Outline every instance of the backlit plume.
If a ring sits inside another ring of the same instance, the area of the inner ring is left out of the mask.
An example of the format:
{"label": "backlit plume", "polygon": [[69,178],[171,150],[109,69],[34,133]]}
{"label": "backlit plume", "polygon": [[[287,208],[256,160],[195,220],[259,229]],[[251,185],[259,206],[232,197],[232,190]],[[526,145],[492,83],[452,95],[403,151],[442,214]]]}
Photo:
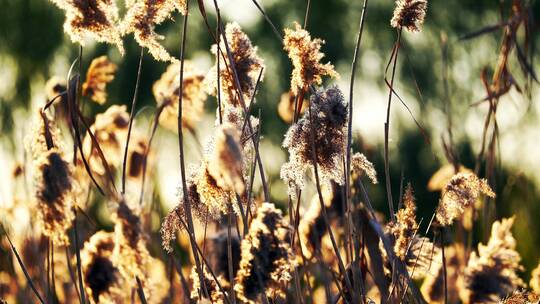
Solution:
{"label": "backlit plume", "polygon": [[[242,30],[236,22],[226,24],[225,34],[230,52],[234,62],[234,67],[236,71],[240,85],[239,89],[243,97],[246,106],[248,106],[254,92],[258,76],[261,71],[264,67],[264,62],[257,54],[257,47],[253,46],[248,36]],[[211,51],[216,57],[216,63],[208,72],[206,81],[208,86],[209,93],[217,97],[218,95],[218,73],[219,77],[220,98],[223,103],[235,106],[241,106],[240,98],[237,91],[235,79],[227,53],[227,49],[224,40],[222,39],[219,46],[220,53],[219,54],[217,45],[212,46]],[[219,72],[217,61],[219,55]]]}
{"label": "backlit plume", "polygon": [[393,17],[391,21],[391,26],[395,28],[405,28],[409,31],[413,32],[416,31],[420,31],[420,26],[423,24],[427,8],[427,0],[396,0],[396,7],[394,11]]}
{"label": "backlit plume", "polygon": [[248,235],[242,240],[241,247],[241,255],[240,268],[237,272],[235,289],[238,299],[246,303],[261,303],[261,297],[265,296],[271,299],[278,298],[283,298],[285,295],[284,284],[290,281],[292,272],[295,266],[294,259],[289,243],[289,233],[288,228],[283,220],[281,211],[275,208],[274,204],[268,203],[263,203],[257,211],[257,215],[250,225]]}
{"label": "backlit plume", "polygon": [[[160,79],[154,83],[152,90],[157,103],[163,106],[163,110],[160,116],[159,123],[164,127],[174,132],[178,132],[178,111],[180,84],[180,63],[172,63],[162,75]],[[184,127],[194,130],[197,124],[201,119],[204,112],[204,104],[207,97],[204,84],[204,74],[198,72],[193,64],[189,61],[185,61],[183,73],[182,118],[182,123]]]}
{"label": "backlit plume", "polygon": [[285,35],[283,40],[284,48],[288,53],[288,55],[292,62],[294,67],[291,79],[291,89],[294,94],[298,94],[300,90],[306,90],[309,85],[320,85],[322,82],[322,76],[338,77],[340,75],[334,70],[334,66],[329,63],[323,64],[319,62],[324,56],[320,49],[324,41],[320,39],[312,39],[309,33],[305,30],[297,23],[295,23],[295,29],[285,29]]}
{"label": "backlit plume", "polygon": [[92,61],[88,69],[86,79],[82,86],[82,94],[91,98],[92,100],[101,105],[105,103],[107,99],[106,85],[114,79],[114,74],[116,71],[117,67],[114,63],[110,62],[106,56],[101,56],[92,60]]}
{"label": "backlit plume", "polygon": [[461,300],[465,303],[490,303],[495,302],[511,293],[519,287],[525,287],[524,283],[519,277],[517,273],[524,269],[520,264],[521,258],[520,254],[515,250],[516,246],[516,240],[511,233],[511,229],[514,222],[514,217],[495,221],[492,226],[491,235],[487,245],[478,244],[478,253],[474,252],[470,256],[467,267],[464,272],[464,288],[460,293]]}
{"label": "backlit plume", "polygon": [[40,112],[34,126],[33,134],[28,143],[28,149],[31,153],[33,159],[34,171],[35,198],[38,204],[39,225],[43,228],[43,234],[49,237],[58,245],[65,245],[69,244],[69,238],[66,231],[71,227],[74,216],[73,208],[75,203],[76,198],[75,191],[77,187],[72,175],[72,169],[70,165],[64,158],[63,147],[60,141],[60,135],[59,131],[47,114]]}
{"label": "backlit plume", "polygon": [[124,52],[123,43],[121,37],[122,36],[118,29],[118,10],[115,0],[50,0],[65,12],[66,18],[64,25],[64,31],[70,36],[71,40],[84,46],[86,37],[91,38],[99,42],[103,42],[113,44],[117,46],[122,55]]}
{"label": "backlit plume", "polygon": [[458,173],[451,178],[451,179],[441,192],[441,198],[436,213],[436,220],[442,225],[447,226],[452,224],[454,220],[460,218],[466,209],[474,205],[481,193],[489,197],[494,198],[495,194],[488,184],[486,180],[478,178],[474,173]]}
{"label": "backlit plume", "polygon": [[289,161],[281,167],[281,178],[285,180],[289,187],[289,195],[295,197],[297,191],[303,188],[305,171],[309,168],[313,168],[313,159],[311,137],[311,129],[314,133],[314,143],[317,154],[316,162],[323,182],[329,182],[333,180],[340,184],[343,184],[343,172],[341,162],[344,154],[346,142],[346,129],[348,118],[348,110],[341,92],[337,87],[332,87],[319,91],[311,97],[311,108],[313,112],[310,118],[309,111],[305,113],[301,119],[290,127],[285,136],[283,146],[289,150]]}
{"label": "backlit plume", "polygon": [[187,12],[186,0],[132,0],[128,2],[128,10],[121,24],[121,31],[123,35],[129,34],[133,33],[137,42],[141,47],[145,47],[156,60],[161,61],[176,61],[158,41],[165,38],[155,32],[155,26],[160,24],[170,17],[173,12],[177,10],[185,15]]}

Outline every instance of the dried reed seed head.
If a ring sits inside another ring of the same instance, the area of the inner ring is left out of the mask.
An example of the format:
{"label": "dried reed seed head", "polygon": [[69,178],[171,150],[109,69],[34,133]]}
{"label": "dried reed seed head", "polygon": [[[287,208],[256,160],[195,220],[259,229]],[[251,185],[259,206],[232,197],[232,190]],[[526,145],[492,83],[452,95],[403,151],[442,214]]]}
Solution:
{"label": "dried reed seed head", "polygon": [[53,120],[44,112],[39,112],[38,117],[33,126],[33,131],[29,136],[27,143],[27,149],[31,152],[33,164],[35,196],[38,206],[39,224],[43,230],[43,234],[49,237],[58,245],[64,245],[69,244],[69,238],[66,232],[71,226],[74,215],[72,207],[76,198],[74,193],[76,186],[72,177],[72,172],[69,164],[63,159],[62,146],[60,139],[60,133]]}
{"label": "dried reed seed head", "polygon": [[209,215],[214,219],[218,219],[221,213],[227,214],[229,210],[229,204],[231,200],[235,198],[234,192],[228,190],[221,187],[216,179],[210,174],[208,161],[203,160],[193,179],[193,183],[194,183],[201,202],[208,210]]}
{"label": "dried reed seed head", "polygon": [[[123,157],[123,150],[127,133],[129,121],[129,114],[126,110],[126,106],[112,105],[105,112],[97,115],[94,123],[90,128],[94,135],[105,157],[109,166],[113,169],[121,164]],[[98,175],[104,175],[106,172],[104,165],[100,159],[98,150],[88,133],[83,140],[83,150],[89,161],[92,172]]]}
{"label": "dried reed seed head", "polygon": [[134,33],[135,39],[140,46],[147,48],[151,55],[158,61],[177,61],[177,59],[171,56],[163,46],[158,42],[165,38],[155,32],[155,26],[160,24],[171,17],[172,13],[177,10],[183,14],[187,14],[187,0],[133,0],[128,3],[128,10],[120,26],[123,35]]}
{"label": "dried reed seed head", "polygon": [[495,194],[488,184],[486,180],[478,178],[474,173],[459,173],[454,175],[442,191],[441,198],[436,213],[436,218],[439,223],[444,226],[451,225],[455,219],[460,218],[463,214],[466,208],[472,207],[481,194],[494,198]]}
{"label": "dried reed seed head", "polygon": [[[455,244],[445,248],[445,263],[446,271],[447,293],[449,303],[459,303],[459,290],[462,278],[462,272],[465,265],[465,252],[463,247],[459,244]],[[425,299],[430,303],[444,303],[445,299],[444,280],[444,274],[442,262],[442,253],[440,250],[433,258],[431,271],[427,275],[421,287],[421,291]]]}
{"label": "dried reed seed head", "polygon": [[[184,65],[182,87],[182,122],[183,126],[189,129],[195,129],[196,125],[201,119],[204,112],[204,105],[207,98],[204,82],[204,74],[198,72],[193,64],[189,61],[185,61]],[[174,132],[178,132],[178,105],[180,97],[180,63],[172,63],[162,75],[160,79],[153,84],[153,94],[158,104],[164,104],[163,112],[161,113],[159,123],[164,127]]]}
{"label": "dried reed seed head", "polygon": [[[280,117],[285,123],[290,124],[294,119],[295,111],[295,107],[299,107],[301,105],[296,105],[296,98],[295,94],[289,91],[282,94],[280,98],[280,102],[278,104],[278,108],[277,110]],[[307,109],[309,105],[309,100],[305,99],[300,103],[302,103],[299,115],[300,114],[304,114]]]}
{"label": "dried reed seed head", "polygon": [[[231,55],[234,61],[234,68],[238,77],[240,88],[237,88],[233,72],[224,40],[220,41],[219,52],[217,45],[213,45],[211,49],[212,53],[216,56],[216,64],[212,67],[208,73],[205,81],[207,84],[209,93],[214,96],[218,97],[218,73],[219,77],[220,97],[222,102],[236,107],[241,107],[240,99],[237,89],[241,92],[243,98],[246,106],[248,106],[254,92],[259,74],[264,67],[264,62],[257,54],[257,47],[253,46],[248,36],[243,32],[241,28],[235,21],[227,24],[225,28],[225,35]],[[219,72],[218,69],[218,55],[219,57]],[[225,62],[222,58],[225,57]]]}
{"label": "dried reed seed head", "polygon": [[141,220],[137,212],[127,205],[126,201],[122,199],[118,202],[118,206],[113,218],[115,222],[115,241],[116,245],[113,252],[115,263],[118,267],[120,271],[125,278],[144,277],[145,270],[150,257],[146,245],[144,233],[142,229]]}
{"label": "dried reed seed head", "polygon": [[83,282],[87,293],[92,303],[101,303],[121,298],[122,284],[123,279],[121,276],[118,269],[113,263],[112,257],[115,244],[114,233],[99,231],[92,236],[84,245],[84,247],[81,251],[81,262],[83,273]]}
{"label": "dried reed seed head", "polygon": [[294,260],[294,256],[289,245],[289,235],[288,228],[283,220],[281,211],[275,208],[274,204],[268,203],[264,203],[258,208],[256,217],[250,224],[248,235],[242,240],[241,247],[241,255],[240,268],[237,272],[235,290],[239,300],[248,303],[259,303],[260,297],[265,296],[271,298],[281,298],[286,295],[283,289],[284,283],[290,281],[292,272],[295,266]]}
{"label": "dried reed seed head", "polygon": [[352,180],[356,180],[364,175],[366,175],[370,179],[373,184],[377,184],[378,182],[377,178],[377,174],[373,164],[361,153],[357,152],[358,153],[353,154],[351,158],[351,168]]}
{"label": "dried reed seed head", "polygon": [[398,29],[405,28],[409,31],[413,32],[416,31],[420,31],[420,27],[424,22],[425,15],[427,10],[427,0],[396,0],[396,5],[391,22],[391,26]]}
{"label": "dried reed seed head", "polygon": [[521,256],[515,249],[516,245],[516,241],[511,232],[511,229],[514,222],[514,217],[495,221],[492,226],[491,235],[487,245],[478,244],[478,253],[474,252],[470,256],[467,267],[464,271],[464,287],[460,293],[461,300],[465,303],[476,303],[495,302],[513,292],[516,288],[525,286],[524,282],[520,279],[517,272],[524,270],[520,264]]}
{"label": "dried reed seed head", "polygon": [[531,272],[531,277],[530,284],[529,282],[531,288],[535,293],[539,293],[540,295],[540,262],[537,267]]}
{"label": "dried reed seed head", "polygon": [[394,249],[395,253],[402,261],[406,260],[410,243],[415,236],[419,227],[418,223],[416,221],[416,204],[412,187],[409,183],[406,187],[403,199],[404,208],[398,210],[395,221],[387,223],[386,230],[392,235],[395,240]]}
{"label": "dried reed seed head", "polygon": [[[191,294],[190,296],[192,300],[197,301],[197,303],[210,303],[221,304],[225,303],[225,297],[214,278],[207,268],[204,268],[203,273],[203,278],[205,287],[210,297],[210,299],[205,298],[202,289],[200,282],[200,278],[196,266],[193,266],[190,274],[190,278],[193,284]],[[221,276],[216,275],[222,288],[227,291],[230,288],[227,281]],[[228,297],[228,293],[226,292],[226,293]]]}
{"label": "dried reed seed head", "polygon": [[92,60],[92,61],[87,71],[86,79],[82,86],[82,95],[89,97],[98,104],[102,105],[106,102],[107,98],[106,85],[114,79],[114,74],[118,68],[114,63],[110,62],[106,56],[101,56]]}
{"label": "dried reed seed head", "polygon": [[[184,231],[184,226],[181,221],[185,224],[187,223],[186,215],[184,207],[184,197],[181,188],[178,195],[179,199],[179,204],[172,210],[169,213],[164,219],[160,230],[162,239],[162,246],[169,253],[173,251],[171,244],[172,241],[176,240],[178,231]],[[202,223],[206,223],[208,215],[212,216],[206,206],[206,205],[201,202],[199,194],[197,190],[197,186],[193,181],[194,175],[191,175],[187,182],[189,206],[190,205],[193,217]]]}
{"label": "dried reed seed head", "polygon": [[118,21],[118,10],[115,0],[50,0],[65,12],[66,18],[64,25],[64,31],[70,36],[71,40],[84,46],[86,37],[94,39],[99,42],[115,44],[122,55],[124,50],[120,32],[117,25]]}
{"label": "dried reed seed head", "polygon": [[288,55],[292,62],[294,67],[291,79],[291,89],[294,94],[298,95],[299,91],[305,90],[309,86],[314,84],[319,85],[322,83],[322,76],[339,77],[339,74],[334,70],[334,66],[329,63],[321,64],[320,62],[324,55],[320,50],[324,41],[320,39],[312,39],[309,32],[301,28],[299,24],[295,22],[295,29],[285,29],[285,35],[283,40],[284,48],[288,53]]}
{"label": "dried reed seed head", "polygon": [[242,148],[240,142],[241,133],[233,124],[227,123],[218,126],[215,132],[213,152],[208,158],[208,171],[214,179],[219,187],[226,190],[235,192],[239,195],[243,194],[245,189],[243,163]]}
{"label": "dried reed seed head", "polygon": [[134,137],[130,143],[127,160],[127,178],[138,179],[142,176],[147,159],[146,155],[148,147],[148,142],[146,138],[137,134],[138,133],[132,133],[133,138]]}
{"label": "dried reed seed head", "polygon": [[313,163],[311,139],[311,132],[314,132],[314,142],[317,154],[317,165],[323,183],[329,183],[332,179],[339,184],[343,183],[342,157],[345,151],[347,134],[346,129],[348,118],[348,110],[341,92],[337,87],[332,87],[319,91],[311,97],[311,115],[307,112],[297,123],[292,125],[286,133],[283,145],[289,152],[289,161],[282,166],[280,176],[289,185],[289,195],[295,198],[297,190],[301,190],[303,186],[303,176],[306,169],[313,168]]}
{"label": "dried reed seed head", "polygon": [[506,304],[536,304],[540,303],[540,295],[537,294],[533,292],[531,292],[524,290],[516,290],[510,295],[506,297],[497,303]]}

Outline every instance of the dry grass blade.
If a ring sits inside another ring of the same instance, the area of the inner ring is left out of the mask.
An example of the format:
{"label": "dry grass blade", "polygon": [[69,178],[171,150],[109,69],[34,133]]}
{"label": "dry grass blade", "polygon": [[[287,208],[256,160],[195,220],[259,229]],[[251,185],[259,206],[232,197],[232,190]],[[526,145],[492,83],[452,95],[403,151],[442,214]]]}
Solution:
{"label": "dry grass blade", "polygon": [[26,267],[14,245],[11,240],[7,232],[2,224],[0,224],[0,228],[6,237],[13,252],[16,258],[18,263],[23,271],[23,272],[28,283],[33,292],[38,299],[41,304],[45,304],[45,302],[40,294],[37,290],[28,272]]}
{"label": "dry grass blade", "polygon": [[146,296],[145,296],[142,283],[139,278],[140,277],[136,277],[137,287],[137,293],[142,304],[147,304]]}
{"label": "dry grass blade", "polygon": [[128,127],[128,131],[125,145],[123,162],[122,169],[122,186],[121,193],[124,194],[125,192],[126,175],[127,159],[130,140],[132,129],[135,110],[138,96],[140,80],[141,76],[142,64],[144,52],[144,48],[141,47],[140,55],[137,72],[135,89],[134,90],[132,102],[130,115]]}

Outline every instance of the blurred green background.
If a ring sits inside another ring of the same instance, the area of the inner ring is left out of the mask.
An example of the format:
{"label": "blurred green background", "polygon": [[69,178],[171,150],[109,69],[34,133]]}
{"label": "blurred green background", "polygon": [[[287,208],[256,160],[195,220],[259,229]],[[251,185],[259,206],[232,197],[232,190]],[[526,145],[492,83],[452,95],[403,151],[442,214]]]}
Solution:
{"label": "blurred green background", "polygon": [[[444,112],[445,93],[442,74],[445,67],[441,37],[447,37],[448,96],[454,122],[453,129],[460,160],[466,167],[474,168],[475,156],[480,146],[482,124],[487,111],[486,106],[470,107],[486,95],[479,77],[483,68],[493,71],[497,61],[502,33],[500,29],[471,40],[459,41],[458,37],[507,18],[511,0],[457,0],[453,1],[430,1],[425,23],[420,33],[404,33],[398,67],[397,90],[428,134],[430,144],[426,141],[403,106],[395,98],[393,103],[390,154],[394,197],[398,194],[401,177],[414,186],[419,206],[419,216],[427,223],[438,201],[438,193],[428,191],[426,185],[433,173],[447,162],[440,142],[447,122]],[[44,102],[43,84],[53,75],[65,76],[72,61],[77,57],[78,49],[63,32],[63,13],[48,0],[0,0],[0,130],[3,144],[17,144],[17,128],[26,122],[18,122],[16,113],[27,111],[34,104]],[[493,185],[498,195],[495,201],[493,218],[517,215],[514,231],[527,271],[537,265],[540,258],[540,222],[536,217],[540,217],[540,140],[540,100],[537,87],[533,87],[530,96],[513,91],[502,99],[497,118],[500,124],[499,160]],[[389,25],[394,5],[392,0],[370,0],[361,50],[355,90],[354,133],[355,150],[365,153],[376,166],[381,183],[368,189],[377,209],[388,216],[384,188],[382,140],[387,94],[384,83],[384,70],[397,34]],[[226,21],[238,21],[256,46],[267,67],[264,81],[253,113],[262,112],[263,143],[278,150],[288,126],[277,116],[277,106],[281,94],[289,88],[291,64],[272,30],[250,0],[218,1]],[[323,51],[342,76],[339,80],[328,82],[338,84],[348,97],[351,64],[362,5],[362,1],[332,0],[312,0],[308,28],[313,36],[326,40]],[[115,79],[108,87],[109,103],[104,106],[94,105],[88,109],[87,115],[101,112],[110,104],[130,104],[135,83],[139,49],[132,37],[126,37],[125,41],[126,53],[123,58],[113,46],[91,43],[84,47],[83,66],[87,66],[92,58],[105,54],[119,67]],[[192,0],[187,43],[187,58],[194,59],[204,71],[214,64],[209,49],[212,44],[196,5]],[[259,0],[277,28],[291,27],[294,21],[303,22],[307,2],[299,0]],[[167,63],[158,62],[145,53],[138,108],[156,105],[150,88],[167,67]],[[176,14],[173,19],[157,27],[157,32],[166,36],[163,45],[178,58],[182,16]],[[279,185],[279,171],[270,170],[274,198],[278,202],[285,203],[284,185]],[[512,53],[511,63],[516,81],[523,85],[527,82]],[[540,1],[523,1],[531,6],[530,20],[540,18]],[[528,51],[534,53],[540,42],[535,32],[528,44]],[[270,153],[264,157],[267,164],[286,158],[282,150],[279,157]],[[216,24],[212,1],[205,1],[211,24]],[[216,101],[210,96],[207,105],[208,115],[215,113]],[[485,241],[484,234],[479,230],[475,241]],[[533,66],[538,70],[538,60],[533,57]]]}

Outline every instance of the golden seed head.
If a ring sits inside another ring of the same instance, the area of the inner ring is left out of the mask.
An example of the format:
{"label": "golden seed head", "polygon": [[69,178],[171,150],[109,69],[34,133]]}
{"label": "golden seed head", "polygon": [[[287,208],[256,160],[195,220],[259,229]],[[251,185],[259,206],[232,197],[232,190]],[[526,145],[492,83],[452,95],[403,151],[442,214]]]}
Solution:
{"label": "golden seed head", "polygon": [[213,153],[209,156],[208,165],[208,171],[216,181],[218,186],[229,191],[233,191],[240,195],[244,194],[245,186],[244,181],[242,148],[240,142],[240,131],[233,125],[228,123],[218,126],[216,133],[215,131]]}
{"label": "golden seed head", "polygon": [[117,25],[118,21],[118,9],[114,0],[92,0],[82,1],[60,0],[50,0],[65,12],[66,18],[64,25],[64,31],[70,36],[71,40],[84,46],[85,37],[88,37],[100,42],[115,44],[123,55],[124,50],[120,32]]}
{"label": "golden seed head", "polygon": [[395,28],[405,28],[409,31],[413,32],[416,31],[420,31],[420,27],[423,23],[427,9],[427,0],[396,0],[396,6],[391,22],[391,26]]}
{"label": "golden seed head", "polygon": [[280,210],[276,209],[274,205],[270,203],[264,203],[258,208],[256,217],[250,224],[248,235],[242,240],[241,247],[241,255],[240,268],[237,273],[235,289],[238,299],[248,304],[260,303],[260,297],[265,296],[270,298],[285,297],[285,292],[283,289],[284,283],[290,281],[292,272],[295,266],[293,253],[289,245],[289,233],[288,228],[284,221]]}
{"label": "golden seed head", "polygon": [[106,56],[101,56],[92,60],[92,61],[87,71],[86,79],[82,86],[82,95],[89,97],[98,104],[102,105],[106,102],[107,98],[106,85],[114,79],[114,74],[116,71],[117,67],[114,63],[110,62]]}
{"label": "golden seed head", "polygon": [[127,3],[128,10],[120,26],[122,35],[133,33],[137,42],[141,47],[145,47],[156,60],[161,61],[177,61],[177,59],[171,56],[163,46],[158,41],[165,38],[155,32],[155,26],[160,24],[171,17],[171,15],[176,9],[185,15],[187,13],[186,8],[186,0],[132,0]]}
{"label": "golden seed head", "polygon": [[495,193],[491,189],[486,180],[478,178],[474,173],[458,173],[452,177],[441,193],[441,198],[436,213],[436,218],[439,223],[444,226],[451,225],[455,219],[461,217],[466,209],[474,205],[481,193],[489,197],[495,197]]}
{"label": "golden seed head", "polygon": [[[235,21],[227,24],[225,28],[225,34],[230,52],[233,59],[240,86],[239,90],[247,107],[254,92],[258,76],[261,71],[264,67],[264,61],[257,55],[257,47],[253,46],[248,36],[243,32],[241,28]],[[217,45],[213,45],[211,51],[216,57],[216,64],[212,67],[208,73],[205,81],[207,84],[209,93],[214,96],[218,97],[218,73],[219,77],[220,98],[223,104],[228,104],[237,107],[241,107],[240,98],[236,87],[236,83],[227,52],[225,41],[221,40],[219,46],[220,53],[219,54]],[[218,55],[219,57],[219,72],[218,69]],[[225,62],[222,58],[225,57]]]}
{"label": "golden seed head", "polygon": [[295,22],[295,29],[285,29],[285,35],[283,40],[284,48],[288,53],[288,55],[292,62],[294,67],[291,79],[291,90],[296,96],[302,90],[313,84],[320,85],[322,82],[322,76],[337,77],[340,75],[334,70],[334,66],[329,63],[321,64],[320,62],[324,55],[320,50],[324,41],[320,39],[312,39],[309,32],[301,28],[299,24]]}
{"label": "golden seed head", "polygon": [[[195,129],[196,125],[201,119],[204,112],[204,105],[207,97],[204,84],[204,75],[196,70],[193,64],[188,61],[184,62],[182,97],[182,122],[184,127],[191,129]],[[160,79],[153,84],[153,94],[158,104],[165,105],[161,114],[159,122],[162,126],[174,132],[178,132],[178,108],[180,85],[180,63],[172,63],[162,75]]]}
{"label": "golden seed head", "polygon": [[467,267],[464,271],[464,287],[460,293],[461,300],[465,303],[476,303],[493,301],[495,302],[509,294],[519,287],[525,287],[524,283],[517,273],[523,270],[523,266],[520,265],[521,258],[520,254],[516,251],[516,240],[511,233],[511,229],[514,222],[514,217],[495,221],[492,226],[491,235],[487,245],[478,244],[478,253],[474,252],[470,256]]}
{"label": "golden seed head", "polygon": [[369,179],[370,179],[373,184],[377,184],[378,182],[375,169],[373,164],[361,153],[358,152],[351,156],[351,168],[352,180],[355,180],[366,174]]}
{"label": "golden seed head", "polygon": [[314,132],[314,142],[317,154],[316,162],[323,183],[328,183],[333,180],[342,185],[343,181],[342,159],[346,146],[346,129],[348,118],[348,110],[341,92],[337,87],[332,87],[319,91],[311,97],[311,108],[312,114],[310,119],[309,111],[296,123],[292,125],[286,133],[283,145],[289,152],[289,161],[281,167],[281,178],[288,184],[291,197],[296,197],[296,191],[302,189],[304,173],[308,168],[313,168],[313,162],[311,138],[311,132]]}

